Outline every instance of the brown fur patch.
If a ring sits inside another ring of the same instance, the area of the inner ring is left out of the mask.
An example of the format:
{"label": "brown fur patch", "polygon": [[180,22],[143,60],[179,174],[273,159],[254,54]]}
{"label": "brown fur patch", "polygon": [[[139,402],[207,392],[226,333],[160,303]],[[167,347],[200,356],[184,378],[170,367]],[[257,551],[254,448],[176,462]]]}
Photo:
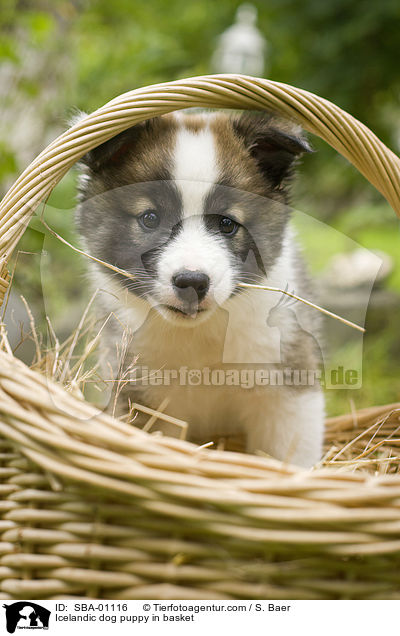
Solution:
{"label": "brown fur patch", "polygon": [[141,133],[134,147],[134,151],[131,152],[126,166],[131,182],[145,182],[171,178],[170,174],[172,167],[172,157],[177,131],[179,126],[175,118],[171,114],[148,121],[144,125],[144,129]]}
{"label": "brown fur patch", "polygon": [[90,178],[89,186],[84,188],[84,196],[88,198],[97,194],[134,183],[145,183],[171,179],[171,172],[173,164],[173,154],[176,136],[179,125],[176,118],[172,115],[165,116],[151,119],[133,127],[93,151],[94,159],[90,156],[85,162],[89,169]]}
{"label": "brown fur patch", "polygon": [[184,115],[179,121],[179,123],[182,123],[187,130],[193,133],[198,133],[203,130],[204,130],[206,126],[206,122],[205,118],[201,115]]}
{"label": "brown fur patch", "polygon": [[[245,146],[243,142],[235,133],[232,126],[232,119],[223,114],[217,114],[210,122],[210,126],[215,138],[217,156],[217,160],[220,172],[219,183],[231,187],[263,196],[266,196],[266,182]],[[270,194],[269,188],[267,193]]]}

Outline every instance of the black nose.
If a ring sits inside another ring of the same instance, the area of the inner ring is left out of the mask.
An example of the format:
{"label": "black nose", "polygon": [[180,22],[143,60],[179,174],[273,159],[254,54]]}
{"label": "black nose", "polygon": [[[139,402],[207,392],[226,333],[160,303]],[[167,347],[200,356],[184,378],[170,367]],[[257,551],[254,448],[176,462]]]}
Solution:
{"label": "black nose", "polygon": [[208,275],[200,271],[182,270],[184,271],[179,272],[172,277],[172,282],[175,292],[180,299],[185,300],[190,300],[188,296],[191,287],[195,291],[199,302],[206,296],[210,284],[210,280]]}

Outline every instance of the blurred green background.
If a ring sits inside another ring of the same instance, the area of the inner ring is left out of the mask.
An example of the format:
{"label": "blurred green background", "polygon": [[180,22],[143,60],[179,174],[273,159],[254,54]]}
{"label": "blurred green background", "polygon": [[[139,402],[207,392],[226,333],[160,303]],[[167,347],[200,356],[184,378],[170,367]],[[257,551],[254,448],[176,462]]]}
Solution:
{"label": "blurred green background", "polygon": [[[133,0],[0,0],[0,83],[1,105],[0,138],[0,191],[3,195],[22,169],[62,130],[76,107],[90,112],[124,91],[153,83],[212,72],[211,60],[220,34],[232,24],[240,2],[232,0],[148,0],[141,2]],[[258,10],[258,27],[268,41],[266,77],[312,91],[338,104],[369,126],[397,153],[400,141],[400,121],[399,112],[400,76],[398,72],[400,12],[399,0],[327,0],[275,0],[253,1]],[[328,392],[329,413],[347,412],[352,404],[358,407],[400,400],[399,354],[400,235],[398,219],[379,194],[342,158],[318,139],[311,139],[317,152],[303,160],[293,199],[295,207],[318,218],[364,247],[384,250],[393,260],[393,271],[381,285],[385,294],[372,304],[366,319],[363,388]],[[65,334],[77,324],[83,306],[84,264],[51,236],[45,239],[46,260],[40,256],[43,245],[43,227],[36,218],[21,241],[12,290],[25,295],[41,328],[46,312]],[[72,222],[77,175],[72,170],[51,195],[46,219],[58,233],[77,245]],[[323,270],[332,254],[345,250],[345,240],[329,246],[312,230],[306,238],[305,252],[316,274]],[[43,305],[42,282],[46,290]],[[343,357],[352,354],[349,346]]]}

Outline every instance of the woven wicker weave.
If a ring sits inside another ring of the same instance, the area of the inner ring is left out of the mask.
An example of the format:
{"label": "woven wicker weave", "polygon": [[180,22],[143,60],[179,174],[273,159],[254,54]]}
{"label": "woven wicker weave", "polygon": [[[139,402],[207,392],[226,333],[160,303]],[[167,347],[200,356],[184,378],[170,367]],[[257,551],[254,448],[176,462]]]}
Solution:
{"label": "woven wicker weave", "polygon": [[[374,408],[327,421],[326,449],[341,448],[335,464],[306,472],[269,459],[242,454],[202,449],[181,440],[153,436],[98,412],[91,406],[28,368],[6,351],[0,352],[1,517],[0,598],[28,598],[232,598],[400,598],[400,473],[353,471],[351,454],[372,460],[366,449],[372,436],[375,445],[398,457],[400,404]],[[319,135],[351,161],[387,199],[400,215],[400,161],[366,127],[332,104],[305,91],[261,79],[228,75],[194,78],[136,90],[119,97],[91,115],[53,142],[28,168],[5,197],[0,208],[0,295],[5,295],[8,279],[5,266],[34,210],[77,159],[87,151],[135,123],[155,115],[190,106],[273,109],[298,120],[308,131]]]}

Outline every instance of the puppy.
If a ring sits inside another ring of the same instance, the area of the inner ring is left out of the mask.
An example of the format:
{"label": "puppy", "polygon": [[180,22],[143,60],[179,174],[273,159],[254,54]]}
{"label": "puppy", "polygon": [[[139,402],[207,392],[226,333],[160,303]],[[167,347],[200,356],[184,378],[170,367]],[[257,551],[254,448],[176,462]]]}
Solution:
{"label": "puppy", "polygon": [[83,158],[76,223],[86,252],[128,273],[115,272],[97,263],[91,262],[91,284],[99,290],[97,311],[108,320],[103,332],[103,356],[112,371],[119,414],[128,412],[130,403],[139,403],[155,409],[168,397],[167,414],[188,422],[188,439],[201,444],[220,436],[245,435],[248,453],[260,451],[279,459],[305,467],[312,467],[321,457],[325,400],[318,382],[318,354],[315,347],[318,324],[316,312],[300,302],[287,308],[277,292],[241,287],[240,283],[257,283],[289,290],[310,299],[310,284],[289,223],[288,188],[297,156],[311,151],[298,126],[266,114],[177,113],[156,118],[134,126],[90,152]]}

